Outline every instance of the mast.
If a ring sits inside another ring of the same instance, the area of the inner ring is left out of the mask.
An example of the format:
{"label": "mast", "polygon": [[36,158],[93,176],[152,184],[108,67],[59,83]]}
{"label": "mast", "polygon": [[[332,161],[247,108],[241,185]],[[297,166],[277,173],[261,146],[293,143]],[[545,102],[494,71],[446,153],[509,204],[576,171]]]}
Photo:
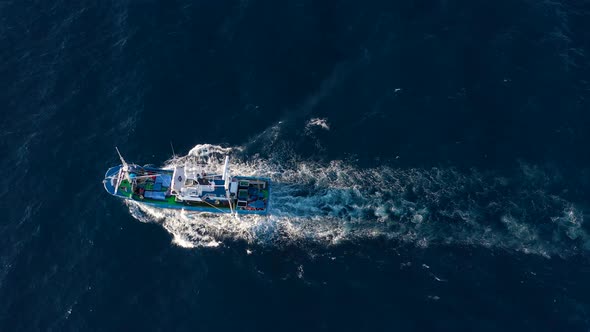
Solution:
{"label": "mast", "polygon": [[115,148],[120,159],[122,163],[124,169],[126,170],[128,169],[128,165],[124,159],[123,158],[117,147],[115,147]]}
{"label": "mast", "polygon": [[222,177],[223,180],[225,181],[224,184],[226,195],[226,197],[228,201],[230,209],[230,212],[233,216],[234,212],[234,211],[230,193],[229,188],[230,190],[230,186],[231,178],[229,175],[229,156],[226,156],[225,161]]}
{"label": "mast", "polygon": [[122,167],[119,170],[116,183],[115,186],[114,194],[116,195],[118,191],[118,188],[122,180],[123,176],[127,177],[127,174],[124,172],[127,172],[129,167],[128,166],[128,165],[122,156],[117,147],[115,147],[115,148],[120,159],[122,163]]}
{"label": "mast", "polygon": [[226,180],[226,190],[227,188],[228,170],[229,158],[229,156],[226,156],[225,161],[222,177],[223,180]]}

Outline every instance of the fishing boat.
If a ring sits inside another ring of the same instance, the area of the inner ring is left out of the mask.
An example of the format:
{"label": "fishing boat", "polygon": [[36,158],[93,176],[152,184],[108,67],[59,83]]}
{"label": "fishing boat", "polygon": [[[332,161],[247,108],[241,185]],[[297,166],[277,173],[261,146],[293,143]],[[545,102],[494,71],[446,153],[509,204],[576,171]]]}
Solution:
{"label": "fishing boat", "polygon": [[270,179],[257,177],[243,176],[231,176],[229,170],[229,156],[225,156],[225,161],[222,174],[208,174],[204,163],[189,168],[185,165],[174,166],[172,170],[126,163],[117,147],[116,150],[122,164],[107,169],[103,182],[105,190],[110,194],[116,197],[137,202],[158,208],[173,209],[182,209],[192,211],[216,213],[243,214],[254,214],[263,215],[267,214],[269,209]]}

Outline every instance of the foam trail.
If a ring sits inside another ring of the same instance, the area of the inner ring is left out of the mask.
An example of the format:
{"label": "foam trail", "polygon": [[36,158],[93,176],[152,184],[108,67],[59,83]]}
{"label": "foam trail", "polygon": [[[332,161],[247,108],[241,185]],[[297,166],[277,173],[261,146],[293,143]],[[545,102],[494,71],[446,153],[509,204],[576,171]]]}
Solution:
{"label": "foam trail", "polygon": [[[273,180],[270,216],[240,216],[239,222],[230,216],[155,209],[133,202],[129,203],[132,214],[139,220],[145,222],[158,221],[174,236],[174,242],[183,247],[217,246],[228,240],[239,240],[264,246],[271,245],[318,243],[327,245],[379,237],[412,244],[421,247],[433,245],[469,245],[523,252],[547,256],[572,254],[590,249],[590,238],[583,226],[583,214],[571,203],[547,191],[541,184],[550,181],[530,181],[530,169],[523,166],[522,173],[513,180],[476,172],[462,173],[453,169],[396,169],[385,167],[361,169],[341,161],[334,161],[328,164],[293,160],[263,159],[259,157],[241,158],[242,147],[226,148],[207,144],[196,146],[187,156],[168,161],[165,167],[171,167],[175,164],[197,162],[199,150],[208,149],[206,155],[213,170],[222,171],[224,154],[232,154],[232,174],[269,177]],[[535,170],[537,177],[543,177],[543,172]]]}

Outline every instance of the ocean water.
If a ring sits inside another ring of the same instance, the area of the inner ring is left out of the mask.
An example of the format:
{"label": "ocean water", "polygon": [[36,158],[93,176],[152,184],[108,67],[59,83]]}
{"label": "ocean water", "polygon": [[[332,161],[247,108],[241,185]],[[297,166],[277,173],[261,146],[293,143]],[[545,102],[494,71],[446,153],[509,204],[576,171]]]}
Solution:
{"label": "ocean water", "polygon": [[[188,1],[124,0],[114,1],[5,1],[0,6],[0,331],[590,331],[590,205],[590,1],[474,0],[476,1]],[[208,147],[213,167],[221,167],[223,154],[232,156],[232,173],[267,176],[274,180],[270,216],[230,217],[158,210],[119,200],[106,194],[101,182],[107,168],[118,163],[116,145],[128,161],[168,167],[191,161],[197,148]]]}

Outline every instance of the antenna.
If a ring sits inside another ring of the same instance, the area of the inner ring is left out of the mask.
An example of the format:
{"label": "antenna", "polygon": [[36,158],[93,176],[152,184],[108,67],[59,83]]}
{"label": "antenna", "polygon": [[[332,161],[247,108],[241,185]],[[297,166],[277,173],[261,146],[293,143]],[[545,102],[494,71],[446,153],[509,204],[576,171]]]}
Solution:
{"label": "antenna", "polygon": [[173,153],[173,157],[176,157],[172,142],[170,140],[170,145]]}

